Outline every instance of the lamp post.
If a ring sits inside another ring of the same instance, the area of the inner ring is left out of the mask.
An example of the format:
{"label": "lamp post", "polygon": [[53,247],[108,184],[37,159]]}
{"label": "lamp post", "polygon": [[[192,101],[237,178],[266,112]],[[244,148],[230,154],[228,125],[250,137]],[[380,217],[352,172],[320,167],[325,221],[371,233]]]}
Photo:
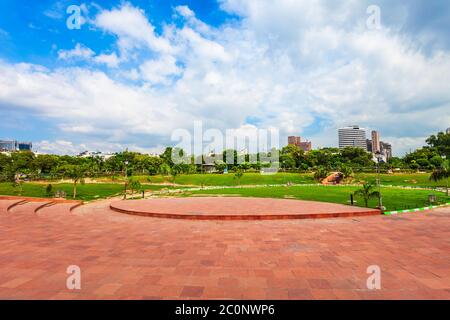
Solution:
{"label": "lamp post", "polygon": [[382,155],[378,150],[375,154],[375,156],[377,160],[377,178],[378,196],[378,207],[380,210],[384,210],[382,202],[381,188],[380,177],[380,162],[382,158]]}
{"label": "lamp post", "polygon": [[127,186],[128,182],[128,167],[129,161],[127,160],[124,162],[125,166],[125,176],[124,193],[124,199],[126,199]]}

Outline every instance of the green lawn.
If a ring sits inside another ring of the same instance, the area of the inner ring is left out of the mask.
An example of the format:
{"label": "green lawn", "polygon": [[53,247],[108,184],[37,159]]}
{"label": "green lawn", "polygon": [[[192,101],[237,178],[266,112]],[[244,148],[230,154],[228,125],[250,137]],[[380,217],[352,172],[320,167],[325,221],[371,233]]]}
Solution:
{"label": "green lawn", "polygon": [[[284,184],[290,182],[297,184],[304,184],[315,183],[312,174],[284,173],[279,173],[272,175],[263,175],[259,173],[245,173],[240,182],[241,185],[256,185],[279,184]],[[175,178],[175,183],[182,185],[189,185],[220,186],[231,186],[238,185],[238,181],[234,177],[234,173],[230,173],[228,174],[192,174],[180,175]],[[157,175],[155,176],[137,176],[136,178],[145,183],[173,183],[172,177]]]}
{"label": "green lawn", "polygon": [[[289,182],[296,184],[313,184],[318,182],[314,180],[312,173],[279,173],[272,175],[262,175],[258,173],[245,173],[240,182],[241,185],[256,185],[279,184],[285,184]],[[227,174],[194,174],[180,175],[175,178],[175,183],[181,185],[225,186],[237,186],[238,182],[234,177],[233,173]],[[436,187],[438,186],[445,187],[445,181],[441,181],[437,183],[429,180],[430,173],[420,174],[416,173],[414,174],[381,174],[381,183],[385,185],[404,186],[431,187]],[[173,183],[172,177],[157,175],[155,176],[137,176],[136,178],[143,183]],[[375,183],[377,175],[374,173],[356,173],[354,179],[354,184],[363,181],[369,181]],[[108,181],[104,177],[101,181]]]}
{"label": "green lawn", "polygon": [[[276,197],[293,196],[301,199],[347,203],[350,194],[356,187],[349,187],[327,188],[318,186],[316,187],[277,187],[250,189],[244,190],[238,189],[238,193],[248,196]],[[182,186],[171,187],[162,185],[162,183],[172,182],[172,178],[167,176],[136,176],[142,183],[153,183],[144,187],[148,190],[159,190],[163,188],[182,188],[187,185],[222,186],[237,186],[238,182],[234,177],[233,173],[227,174],[203,174],[181,175],[176,177],[175,183]],[[417,207],[426,204],[427,197],[432,191],[416,190],[404,190],[384,188],[383,192],[388,209],[401,209]],[[313,178],[313,174],[287,173],[279,173],[272,175],[262,175],[258,173],[245,173],[240,182],[241,185],[256,185],[285,184],[289,182],[296,184],[313,184],[317,183]],[[83,185],[78,185],[77,199],[86,200],[100,199],[123,193],[124,184],[120,177],[113,181],[109,178],[99,178],[105,183],[87,183]],[[382,174],[381,183],[385,185],[427,187],[445,186],[445,181],[436,183],[429,181],[429,174]],[[45,187],[47,183],[24,183],[21,196],[46,197]],[[14,188],[11,183],[0,183],[0,195],[19,195],[19,187]],[[58,190],[65,191],[69,200],[72,193],[72,185],[68,183],[52,183],[54,192]],[[357,183],[365,181],[375,182],[376,174],[356,174],[352,182]],[[209,193],[236,193],[236,189],[205,191]],[[373,200],[370,205],[374,207],[377,201]]]}
{"label": "green lawn", "polygon": [[[124,191],[124,185],[116,183],[117,184],[109,183],[110,184],[102,183],[100,184],[79,184],[77,187],[77,199],[86,201],[104,198],[120,194]],[[26,183],[23,184],[21,194],[18,187],[14,188],[11,183],[0,183],[0,195],[13,195],[17,196],[19,195],[29,197],[47,197],[46,192],[46,184]],[[53,184],[53,192],[60,190],[66,192],[67,196],[67,199],[72,199],[72,184],[64,183]],[[163,186],[147,185],[145,187],[146,190],[159,190],[166,187]]]}
{"label": "green lawn", "polygon": [[[185,196],[196,195],[237,195],[245,197],[284,198],[288,197],[297,199],[338,203],[343,204],[349,204],[350,196],[359,187],[322,186],[293,186],[289,187],[234,188],[218,190],[204,190],[184,193]],[[450,201],[450,197],[446,197],[444,193],[427,191],[428,190],[408,190],[384,187],[382,189],[383,203],[388,211],[394,210],[407,209],[428,206],[428,195],[433,193],[437,195],[438,201],[442,202],[446,202]],[[377,205],[377,199],[371,199],[368,206],[374,209]],[[357,206],[364,206],[364,201],[360,198],[355,198]]]}

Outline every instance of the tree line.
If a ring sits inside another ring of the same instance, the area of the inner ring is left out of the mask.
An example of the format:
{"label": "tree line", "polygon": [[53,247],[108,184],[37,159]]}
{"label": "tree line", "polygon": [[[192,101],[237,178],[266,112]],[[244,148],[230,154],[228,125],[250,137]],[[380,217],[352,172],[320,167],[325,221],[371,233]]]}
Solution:
{"label": "tree line", "polygon": [[[208,162],[208,158],[204,155],[200,160],[186,155],[190,159],[189,163],[177,164],[172,161],[174,153],[184,154],[183,149],[175,149],[168,147],[161,155],[156,156],[126,151],[117,153],[107,159],[96,156],[90,157],[81,157],[65,155],[61,156],[48,154],[36,155],[31,152],[14,152],[10,154],[0,153],[0,180],[5,181],[14,181],[19,176],[25,176],[29,179],[52,179],[62,177],[72,178],[78,176],[112,176],[155,175],[159,174],[166,175],[191,174],[206,172],[204,164]],[[333,148],[326,148],[306,152],[294,145],[288,145],[279,150],[279,161],[278,165],[281,170],[290,171],[319,171],[328,172],[334,170],[338,170],[345,173],[351,171],[374,171],[376,166],[372,154],[360,148],[347,147],[343,149]],[[392,157],[388,162],[380,164],[382,170],[386,170],[398,168],[404,170],[427,170],[432,171],[443,167],[445,159],[450,159],[450,135],[442,132],[427,138],[427,145],[407,154],[403,157]],[[222,154],[216,155],[213,165],[216,172],[222,173],[226,170],[235,172],[258,171],[271,164],[261,161],[260,153],[253,157],[247,154],[241,157],[236,150],[228,150]],[[233,154],[233,163],[227,163],[226,154]],[[256,159],[257,161],[251,163],[249,159]]]}

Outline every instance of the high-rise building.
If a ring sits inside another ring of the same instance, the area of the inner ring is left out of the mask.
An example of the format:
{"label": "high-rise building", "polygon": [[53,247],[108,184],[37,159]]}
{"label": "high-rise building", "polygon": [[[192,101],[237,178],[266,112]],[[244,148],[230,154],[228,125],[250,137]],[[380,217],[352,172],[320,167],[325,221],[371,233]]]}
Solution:
{"label": "high-rise building", "polygon": [[312,150],[312,142],[308,141],[304,142],[302,142],[300,143],[300,147],[303,151],[308,152]]}
{"label": "high-rise building", "polygon": [[390,158],[392,158],[392,148],[391,144],[381,141],[380,142],[380,151],[384,156],[387,162]]}
{"label": "high-rise building", "polygon": [[0,151],[5,151],[9,152],[16,151],[17,147],[17,141],[1,140],[0,141]]}
{"label": "high-rise building", "polygon": [[289,136],[288,139],[288,145],[294,145],[300,148],[304,151],[307,152],[312,150],[312,143],[308,141],[302,142],[300,136]]}
{"label": "high-rise building", "polygon": [[32,151],[32,143],[30,142],[19,142],[15,140],[0,140],[0,151],[12,152],[15,151]]}
{"label": "high-rise building", "polygon": [[372,144],[372,140],[368,139],[366,139],[367,146],[367,150],[368,152],[372,152],[373,151]]}
{"label": "high-rise building", "polygon": [[17,145],[17,149],[20,151],[32,151],[32,142],[18,142]]}
{"label": "high-rise building", "polygon": [[378,132],[379,131],[373,131],[371,132],[372,140],[372,152],[374,153],[381,152],[380,143],[380,136]]}
{"label": "high-rise building", "polygon": [[352,147],[358,147],[367,150],[366,133],[365,129],[361,128],[357,125],[347,127],[339,128],[338,130],[339,144],[339,148]]}
{"label": "high-rise building", "polygon": [[446,134],[450,134],[450,127],[446,129]]}

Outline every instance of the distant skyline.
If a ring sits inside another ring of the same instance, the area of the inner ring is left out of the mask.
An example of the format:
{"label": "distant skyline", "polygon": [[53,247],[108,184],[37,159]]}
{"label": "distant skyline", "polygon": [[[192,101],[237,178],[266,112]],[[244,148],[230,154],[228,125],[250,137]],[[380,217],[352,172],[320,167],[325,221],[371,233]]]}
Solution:
{"label": "distant skyline", "polygon": [[[42,152],[74,154],[84,150],[117,151],[127,149],[143,152],[159,152],[163,147],[174,144],[170,139],[172,131],[178,128],[192,129],[194,121],[201,120],[206,128],[246,130],[250,128],[279,128],[282,146],[290,135],[306,137],[317,148],[338,145],[337,128],[355,124],[379,132],[381,141],[391,142],[395,156],[424,145],[426,137],[450,127],[450,3],[446,1],[364,1],[219,0],[186,1],[172,0],[106,1],[98,2],[1,0],[0,8],[0,138],[33,142],[34,148]],[[67,7],[78,4],[82,13],[81,28],[72,30],[67,27]],[[380,8],[380,26],[376,29],[367,28],[367,9],[373,3]]]}

